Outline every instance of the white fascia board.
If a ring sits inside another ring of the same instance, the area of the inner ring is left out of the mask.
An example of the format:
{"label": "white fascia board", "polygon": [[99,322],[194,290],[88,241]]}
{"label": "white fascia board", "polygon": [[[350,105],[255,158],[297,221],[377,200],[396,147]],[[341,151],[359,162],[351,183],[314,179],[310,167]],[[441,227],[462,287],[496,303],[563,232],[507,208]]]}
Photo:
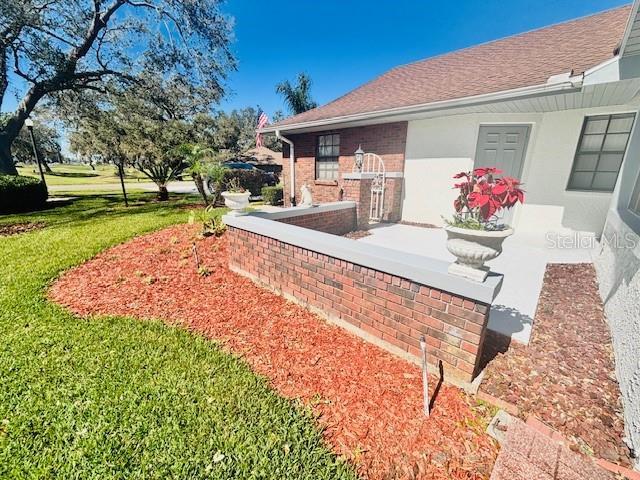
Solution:
{"label": "white fascia board", "polygon": [[284,243],[292,245],[396,276],[427,286],[490,305],[502,287],[503,275],[491,272],[484,282],[476,282],[448,273],[449,262],[370,244],[351,239],[280,222],[269,219],[269,214],[238,216],[225,215],[222,220],[229,226],[278,240]]}
{"label": "white fascia board", "polygon": [[600,64],[595,66],[584,72],[583,81],[583,85],[591,85],[616,82],[621,80],[620,71],[620,57],[616,56]]}
{"label": "white fascia board", "polygon": [[523,97],[566,92],[579,89],[572,80],[558,83],[547,83],[503,91],[448,100],[410,106],[398,107],[371,112],[367,112],[293,124],[266,126],[258,132],[263,133],[273,133],[277,130],[283,133],[291,132],[295,130],[328,126],[341,123],[374,120],[384,117],[396,117],[410,114],[448,109],[507,100],[511,100]]}

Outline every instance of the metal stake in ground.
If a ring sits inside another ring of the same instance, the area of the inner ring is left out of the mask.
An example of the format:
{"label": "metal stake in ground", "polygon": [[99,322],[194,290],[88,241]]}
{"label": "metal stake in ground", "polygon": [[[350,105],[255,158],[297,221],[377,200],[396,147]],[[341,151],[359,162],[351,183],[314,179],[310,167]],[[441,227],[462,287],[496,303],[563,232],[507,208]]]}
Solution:
{"label": "metal stake in ground", "polygon": [[200,263],[197,249],[195,241],[192,246],[192,249],[195,261],[196,267],[196,271],[198,271],[200,267]]}
{"label": "metal stake in ground", "polygon": [[420,338],[420,344],[422,356],[422,369],[423,391],[423,410],[426,417],[430,416],[429,397],[428,377],[427,364],[427,355],[426,342],[423,334]]}

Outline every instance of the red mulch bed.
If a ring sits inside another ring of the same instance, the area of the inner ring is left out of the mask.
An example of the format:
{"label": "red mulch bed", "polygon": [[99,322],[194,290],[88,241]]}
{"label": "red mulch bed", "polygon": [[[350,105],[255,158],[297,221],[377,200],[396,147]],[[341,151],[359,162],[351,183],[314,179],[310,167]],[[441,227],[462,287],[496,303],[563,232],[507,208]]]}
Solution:
{"label": "red mulch bed", "polygon": [[563,434],[584,452],[626,466],[630,464],[627,448],[623,445],[623,420],[619,389],[615,376],[611,339],[599,293],[594,268],[589,264],[552,264],[547,266],[531,339],[529,346],[512,343],[506,354],[498,355],[489,365],[480,390],[518,406],[521,416],[525,418],[532,414]]}
{"label": "red mulch bed", "polygon": [[[266,376],[277,391],[288,398],[299,398],[316,411],[326,439],[336,453],[350,459],[364,478],[488,479],[497,454],[497,445],[483,431],[490,412],[458,389],[445,385],[440,387],[430,419],[423,416],[420,372],[418,368],[328,323],[306,310],[230,271],[227,266],[227,241],[223,238],[196,238],[196,227],[178,226],[138,238],[104,252],[89,262],[66,273],[51,288],[49,297],[80,315],[100,314],[133,315],[144,318],[161,318],[173,323],[177,322],[219,342],[225,350],[240,356],[259,374]],[[212,272],[207,277],[197,274],[191,252],[195,239],[202,264]]]}

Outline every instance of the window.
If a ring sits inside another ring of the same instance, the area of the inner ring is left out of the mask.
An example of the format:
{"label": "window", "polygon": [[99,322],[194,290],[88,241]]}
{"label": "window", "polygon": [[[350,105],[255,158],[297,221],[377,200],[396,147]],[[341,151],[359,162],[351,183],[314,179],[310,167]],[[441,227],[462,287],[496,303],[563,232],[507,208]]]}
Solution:
{"label": "window", "polygon": [[340,138],[339,134],[331,134],[329,135],[318,135],[315,167],[316,171],[316,179],[321,180],[338,180],[339,160],[339,152]]}
{"label": "window", "polygon": [[623,159],[630,134],[634,121],[634,114],[617,114],[586,117],[576,153],[568,186],[569,190],[613,192]]}

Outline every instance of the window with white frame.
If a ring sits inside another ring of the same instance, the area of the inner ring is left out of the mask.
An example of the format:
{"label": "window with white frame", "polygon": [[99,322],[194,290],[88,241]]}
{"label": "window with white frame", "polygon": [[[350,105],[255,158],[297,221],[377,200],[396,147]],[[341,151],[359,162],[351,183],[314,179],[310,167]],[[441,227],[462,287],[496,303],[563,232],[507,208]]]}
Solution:
{"label": "window with white frame", "polygon": [[619,114],[590,116],[585,118],[568,185],[567,190],[613,192],[624,156],[636,114],[630,113],[628,114]]}
{"label": "window with white frame", "polygon": [[339,134],[330,134],[328,135],[321,135],[317,137],[317,146],[315,166],[315,171],[316,179],[321,180],[337,180],[339,171],[339,156],[340,138]]}

